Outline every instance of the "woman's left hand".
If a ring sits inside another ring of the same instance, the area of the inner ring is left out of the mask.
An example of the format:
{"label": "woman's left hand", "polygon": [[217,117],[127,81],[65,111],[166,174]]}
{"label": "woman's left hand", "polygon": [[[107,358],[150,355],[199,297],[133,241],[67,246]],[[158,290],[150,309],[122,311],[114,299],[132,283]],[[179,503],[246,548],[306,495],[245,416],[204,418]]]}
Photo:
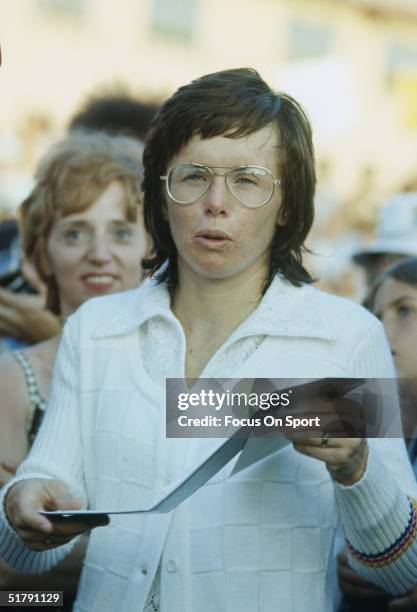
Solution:
{"label": "woman's left hand", "polygon": [[351,438],[329,437],[325,434],[321,438],[313,437],[297,437],[292,440],[295,449],[305,455],[324,461],[332,479],[345,486],[353,485],[361,479],[365,471],[367,462],[368,452],[368,446],[366,438]]}
{"label": "woman's left hand", "polygon": [[[391,595],[373,583],[360,576],[349,564],[347,551],[343,549],[337,556],[337,572],[339,587],[343,594],[349,597],[363,599],[370,601],[370,608],[375,609],[373,605],[377,600],[381,601],[381,608],[385,610],[384,601],[391,599]],[[362,605],[366,607],[366,600]]]}
{"label": "woman's left hand", "polygon": [[406,595],[395,599],[388,605],[388,609],[390,612],[399,611],[406,611],[411,612],[417,610],[417,585]]}

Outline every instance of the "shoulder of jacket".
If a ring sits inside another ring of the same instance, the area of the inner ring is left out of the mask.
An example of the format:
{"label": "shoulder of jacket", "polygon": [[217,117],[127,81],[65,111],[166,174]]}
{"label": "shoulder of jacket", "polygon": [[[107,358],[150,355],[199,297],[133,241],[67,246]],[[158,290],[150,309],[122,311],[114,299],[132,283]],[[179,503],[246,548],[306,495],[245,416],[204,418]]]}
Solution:
{"label": "shoulder of jacket", "polygon": [[365,333],[373,329],[378,330],[382,329],[382,324],[373,314],[361,305],[348,298],[327,293],[312,286],[306,287],[306,297],[312,300],[315,306],[322,314],[332,328],[338,331],[338,335],[343,332],[348,335],[356,332],[361,333]]}
{"label": "shoulder of jacket", "polygon": [[124,310],[129,306],[140,302],[143,287],[139,287],[134,289],[109,295],[92,298],[83,303],[68,319],[67,324],[70,328],[81,328],[88,329],[92,332],[99,326],[106,325],[106,322],[110,322]]}

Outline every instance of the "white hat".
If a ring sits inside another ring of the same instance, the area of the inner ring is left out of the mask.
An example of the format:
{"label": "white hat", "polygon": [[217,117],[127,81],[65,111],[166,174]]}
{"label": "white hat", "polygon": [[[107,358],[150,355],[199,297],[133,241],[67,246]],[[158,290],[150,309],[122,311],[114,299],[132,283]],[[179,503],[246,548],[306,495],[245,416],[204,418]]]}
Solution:
{"label": "white hat", "polygon": [[408,256],[417,256],[417,192],[409,192],[396,195],[387,200],[382,206],[380,212],[374,240],[363,247],[363,248],[353,255],[353,260],[360,265],[365,265],[372,255],[394,254]]}

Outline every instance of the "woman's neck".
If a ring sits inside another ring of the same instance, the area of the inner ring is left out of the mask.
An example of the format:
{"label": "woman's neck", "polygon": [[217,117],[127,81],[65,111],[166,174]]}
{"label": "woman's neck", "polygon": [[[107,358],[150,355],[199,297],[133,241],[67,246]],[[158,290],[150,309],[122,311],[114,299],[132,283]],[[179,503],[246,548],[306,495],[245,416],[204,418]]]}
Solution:
{"label": "woman's neck", "polygon": [[50,363],[52,368],[59,345],[61,334],[59,334],[42,342],[40,342],[27,349],[28,353],[32,353],[36,355],[39,359],[42,359],[45,363]]}
{"label": "woman's neck", "polygon": [[262,294],[267,278],[267,267],[264,262],[260,262],[256,269],[238,274],[230,278],[212,279],[187,271],[187,274],[179,272],[179,286],[172,296],[172,309],[182,324],[186,334],[195,332],[199,330],[204,334],[228,335],[253,312],[261,300]]}

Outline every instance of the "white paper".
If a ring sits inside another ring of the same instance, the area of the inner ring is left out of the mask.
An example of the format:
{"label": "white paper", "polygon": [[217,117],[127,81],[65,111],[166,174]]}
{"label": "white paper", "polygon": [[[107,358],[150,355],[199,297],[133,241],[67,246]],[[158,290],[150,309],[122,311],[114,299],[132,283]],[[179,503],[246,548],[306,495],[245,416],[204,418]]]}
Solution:
{"label": "white paper", "polygon": [[[290,441],[282,435],[257,437],[252,434],[248,438],[243,435],[244,427],[240,427],[232,436],[228,438],[206,459],[183,478],[172,485],[168,491],[164,493],[157,503],[148,508],[104,511],[90,510],[40,512],[46,517],[59,522],[78,522],[95,524],[99,520],[111,515],[130,514],[153,514],[170,512],[194,493],[216,474],[235,456],[244,448],[230,475],[235,474],[262,460],[286,446]],[[322,379],[309,381],[300,386],[311,387],[312,390],[328,386],[339,390],[341,395],[350,391],[364,383],[364,379]],[[301,385],[293,384],[291,388]]]}

